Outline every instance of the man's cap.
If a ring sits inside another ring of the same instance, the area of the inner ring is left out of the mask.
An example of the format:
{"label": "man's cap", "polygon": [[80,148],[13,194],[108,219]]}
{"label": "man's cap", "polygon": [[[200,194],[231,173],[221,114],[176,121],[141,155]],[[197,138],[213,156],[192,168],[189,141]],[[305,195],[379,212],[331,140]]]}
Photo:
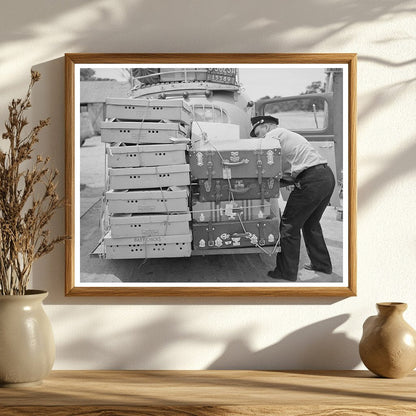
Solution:
{"label": "man's cap", "polygon": [[251,117],[252,129],[250,133],[250,137],[256,137],[255,132],[256,127],[262,124],[267,123],[273,123],[277,125],[279,124],[279,120],[276,118],[272,116],[266,115],[262,115],[260,116],[256,116],[252,118]]}

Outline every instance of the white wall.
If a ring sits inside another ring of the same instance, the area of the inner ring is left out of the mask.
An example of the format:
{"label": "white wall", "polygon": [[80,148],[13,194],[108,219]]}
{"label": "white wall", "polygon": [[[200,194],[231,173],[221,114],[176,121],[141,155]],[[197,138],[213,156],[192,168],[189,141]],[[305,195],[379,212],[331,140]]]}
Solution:
{"label": "white wall", "polygon": [[[405,318],[416,328],[416,191],[416,134],[415,101],[416,91],[415,6],[413,0],[309,0],[265,0],[259,1],[209,0],[89,0],[56,1],[52,0],[2,2],[0,18],[0,120],[5,120],[8,101],[24,94],[32,66],[43,74],[33,99],[34,119],[50,116],[54,124],[42,132],[40,151],[51,155],[58,169],[64,173],[64,52],[306,52],[358,52],[358,127],[357,136],[358,186],[358,297],[345,299],[303,298],[247,298],[243,299],[173,298],[64,298],[64,246],[36,263],[33,286],[50,291],[45,307],[53,323],[57,347],[55,369],[186,369],[226,368],[305,369],[311,368],[332,369],[362,368],[357,348],[364,319],[375,312],[377,301],[401,301],[410,303]],[[54,220],[57,232],[64,233],[64,217],[62,211]]]}

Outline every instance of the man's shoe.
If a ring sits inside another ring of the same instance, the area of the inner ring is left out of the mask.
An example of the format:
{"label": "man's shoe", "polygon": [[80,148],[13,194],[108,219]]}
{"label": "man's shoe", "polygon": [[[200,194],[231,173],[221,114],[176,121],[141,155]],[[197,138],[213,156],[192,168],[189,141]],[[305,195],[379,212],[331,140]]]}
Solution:
{"label": "man's shoe", "polygon": [[297,277],[293,278],[295,279],[284,277],[277,271],[275,270],[273,270],[268,272],[268,276],[274,279],[278,279],[292,281],[296,281],[297,279]]}
{"label": "man's shoe", "polygon": [[304,266],[304,269],[308,270],[313,271],[321,272],[325,274],[332,274],[332,269],[324,269],[316,267],[311,264],[308,264]]}

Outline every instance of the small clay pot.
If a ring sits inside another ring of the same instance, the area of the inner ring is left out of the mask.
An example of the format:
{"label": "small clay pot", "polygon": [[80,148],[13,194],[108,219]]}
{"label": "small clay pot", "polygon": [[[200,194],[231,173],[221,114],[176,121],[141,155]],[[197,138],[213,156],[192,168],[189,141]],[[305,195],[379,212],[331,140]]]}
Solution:
{"label": "small clay pot", "polygon": [[403,313],[407,308],[407,304],[403,303],[377,303],[378,315],[369,317],[363,324],[363,334],[359,346],[360,357],[367,368],[374,373],[379,376],[390,378],[400,378],[405,376],[411,372],[416,366],[416,331],[403,319]]}

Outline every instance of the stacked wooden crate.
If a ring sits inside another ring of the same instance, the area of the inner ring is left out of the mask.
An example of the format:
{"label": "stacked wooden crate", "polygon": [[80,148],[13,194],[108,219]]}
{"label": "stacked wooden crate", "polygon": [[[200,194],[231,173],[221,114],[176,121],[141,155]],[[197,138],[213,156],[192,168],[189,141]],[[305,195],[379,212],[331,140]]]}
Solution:
{"label": "stacked wooden crate", "polygon": [[186,161],[186,152],[191,120],[191,110],[183,100],[130,99],[115,99],[106,100],[106,116],[110,121],[103,122],[101,137],[106,144],[107,170],[106,174],[107,184],[106,198],[109,229],[104,238],[105,258],[112,259],[169,257],[186,257],[191,255],[191,245],[192,237],[190,226],[191,215],[189,205],[190,168]]}
{"label": "stacked wooden crate", "polygon": [[189,160],[191,168],[191,176],[196,182],[193,203],[193,230],[194,250],[200,251],[224,249],[224,255],[230,247],[235,249],[251,247],[262,248],[268,246],[274,247],[269,251],[278,249],[280,220],[277,206],[270,202],[279,195],[279,181],[281,177],[281,159],[279,142],[273,140],[259,139],[211,141],[206,138],[194,143],[190,151]]}

